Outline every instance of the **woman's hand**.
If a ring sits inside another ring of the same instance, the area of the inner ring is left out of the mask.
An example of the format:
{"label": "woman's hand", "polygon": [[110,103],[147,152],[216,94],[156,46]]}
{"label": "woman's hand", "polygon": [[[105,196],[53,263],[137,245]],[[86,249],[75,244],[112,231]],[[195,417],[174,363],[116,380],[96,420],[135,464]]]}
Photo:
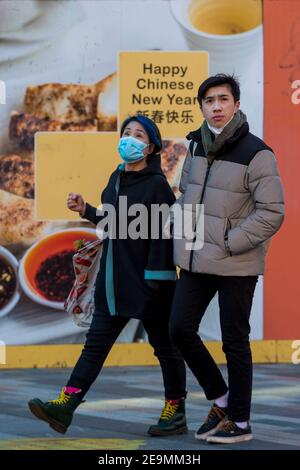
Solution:
{"label": "woman's hand", "polygon": [[86,205],[83,198],[80,194],[72,193],[73,192],[69,193],[67,200],[67,205],[68,209],[73,210],[71,211],[79,212],[81,216],[84,214]]}
{"label": "woman's hand", "polygon": [[154,280],[146,280],[146,282],[147,286],[154,290],[159,290],[161,283],[160,281]]}

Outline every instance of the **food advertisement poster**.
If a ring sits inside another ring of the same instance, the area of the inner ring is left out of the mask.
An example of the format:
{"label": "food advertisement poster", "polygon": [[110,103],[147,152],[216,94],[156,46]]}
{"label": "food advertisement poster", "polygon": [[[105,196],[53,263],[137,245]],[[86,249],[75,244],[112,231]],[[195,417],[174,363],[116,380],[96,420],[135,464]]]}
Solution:
{"label": "food advertisement poster", "polygon": [[[288,22],[275,49],[269,45],[276,35],[276,23],[280,17],[276,7],[283,1],[259,0],[84,0],[5,0],[0,2],[0,340],[7,345],[63,344],[84,342],[86,330],[77,326],[63,308],[63,303],[74,282],[72,263],[76,239],[95,240],[95,227],[66,208],[66,198],[69,191],[82,194],[87,202],[97,207],[110,174],[121,162],[117,149],[121,121],[129,115],[140,113],[152,118],[159,127],[163,136],[162,168],[176,196],[180,196],[179,180],[188,145],[186,134],[200,127],[203,119],[196,98],[199,85],[210,75],[218,73],[234,73],[241,83],[241,108],[247,116],[251,132],[261,138],[267,137],[267,143],[274,148],[286,184],[297,175],[296,166],[293,177],[285,171],[284,154],[287,150],[275,136],[288,135],[290,124],[277,110],[280,100],[286,99],[286,114],[291,108],[297,115],[298,107],[289,100],[291,85],[295,89],[300,78],[300,3],[286,0],[284,5],[293,4],[295,11],[283,20]],[[277,251],[281,242],[279,235],[270,256],[266,279],[260,277],[253,304],[251,319],[251,339],[278,338],[280,327],[271,328],[267,322],[274,308],[271,291],[276,291],[276,303],[282,306],[281,277],[272,267],[272,256],[277,270],[279,265]],[[220,340],[218,302],[216,297],[210,304],[200,329],[203,339]],[[118,342],[148,341],[142,326],[137,320],[131,320],[119,337]],[[279,117],[276,132],[271,126],[274,116]],[[291,332],[280,330],[288,338]],[[274,79],[279,70],[283,77]],[[286,267],[284,276],[290,276]]]}

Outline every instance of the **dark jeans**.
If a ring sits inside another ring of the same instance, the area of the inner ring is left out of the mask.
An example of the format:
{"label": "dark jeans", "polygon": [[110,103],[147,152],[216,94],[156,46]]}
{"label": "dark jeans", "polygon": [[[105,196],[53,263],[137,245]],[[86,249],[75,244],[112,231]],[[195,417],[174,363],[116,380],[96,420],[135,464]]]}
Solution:
{"label": "dark jeans", "polygon": [[[170,322],[170,335],[171,339],[181,352],[187,364],[204,390],[207,399],[213,400],[223,395],[229,388],[228,405],[229,420],[237,421],[249,421],[250,412],[252,387],[252,359],[249,341],[250,326],[249,321],[254,291],[258,277],[254,276],[241,277],[233,276],[221,276],[192,273],[182,270],[177,284],[174,297]],[[218,291],[219,297],[220,320],[224,353],[227,361],[228,375],[228,388],[219,369],[198,334],[199,325],[208,305]]]}
{"label": "dark jeans", "polygon": [[[83,397],[97,377],[101,370],[104,362],[117,338],[129,320],[129,318],[118,316],[111,316],[105,313],[96,311],[93,317],[92,323],[87,334],[85,345],[80,357],[73,370],[67,385],[82,389],[80,396]],[[186,396],[186,373],[184,361],[180,353],[172,344],[169,338],[168,327],[168,317],[164,316],[160,317],[156,314],[153,319],[142,320],[149,339],[149,342],[154,349],[154,353],[157,357],[161,366],[165,391],[165,397],[171,399],[176,399]]]}

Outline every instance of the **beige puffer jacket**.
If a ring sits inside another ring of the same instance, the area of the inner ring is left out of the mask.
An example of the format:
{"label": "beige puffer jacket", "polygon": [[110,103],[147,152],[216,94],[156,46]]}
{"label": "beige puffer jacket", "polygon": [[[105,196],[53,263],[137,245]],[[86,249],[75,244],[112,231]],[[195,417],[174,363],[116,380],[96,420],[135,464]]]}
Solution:
{"label": "beige puffer jacket", "polygon": [[[284,216],[284,205],[283,190],[274,154],[264,142],[249,132],[248,124],[244,123],[225,144],[210,165],[205,155],[201,140],[200,129],[186,136],[192,140],[183,168],[180,185],[180,189],[183,194],[176,204],[192,204],[192,215],[196,229],[196,238],[201,237],[200,223],[196,221],[195,205],[202,202],[204,210],[204,243],[201,249],[186,249],[191,240],[189,234],[180,239],[174,239],[174,256],[175,264],[184,269],[193,272],[229,276],[243,276],[263,274],[267,249],[270,240],[282,224]],[[184,209],[190,212],[191,206]]]}

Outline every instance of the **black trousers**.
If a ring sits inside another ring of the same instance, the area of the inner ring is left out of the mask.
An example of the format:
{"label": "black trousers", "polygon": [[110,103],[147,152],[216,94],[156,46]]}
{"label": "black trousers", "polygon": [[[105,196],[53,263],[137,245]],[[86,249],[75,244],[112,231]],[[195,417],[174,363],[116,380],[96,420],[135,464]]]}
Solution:
{"label": "black trousers", "polygon": [[[104,362],[117,338],[129,320],[129,318],[120,316],[111,316],[106,313],[96,311],[93,317],[92,323],[86,337],[86,341],[80,357],[73,370],[67,385],[81,389],[80,397],[83,397],[97,377],[101,370]],[[156,314],[153,319],[142,320],[149,339],[149,342],[154,349],[154,353],[159,360],[162,372],[166,398],[173,399],[181,398],[186,396],[186,372],[184,360],[179,352],[170,341],[168,327],[168,317],[163,315],[160,317]]]}
{"label": "black trousers", "polygon": [[[233,276],[221,276],[192,273],[181,269],[180,279],[177,284],[173,301],[170,323],[170,335],[171,339],[181,352],[187,364],[204,390],[207,399],[213,400],[223,395],[229,388],[228,405],[229,420],[237,421],[249,421],[250,414],[252,387],[252,359],[249,341],[250,326],[249,321],[253,297],[258,276],[237,277]],[[208,305],[218,291],[219,297],[220,320],[224,353],[227,361],[228,377],[228,388],[219,369],[198,334],[199,325]]]}

